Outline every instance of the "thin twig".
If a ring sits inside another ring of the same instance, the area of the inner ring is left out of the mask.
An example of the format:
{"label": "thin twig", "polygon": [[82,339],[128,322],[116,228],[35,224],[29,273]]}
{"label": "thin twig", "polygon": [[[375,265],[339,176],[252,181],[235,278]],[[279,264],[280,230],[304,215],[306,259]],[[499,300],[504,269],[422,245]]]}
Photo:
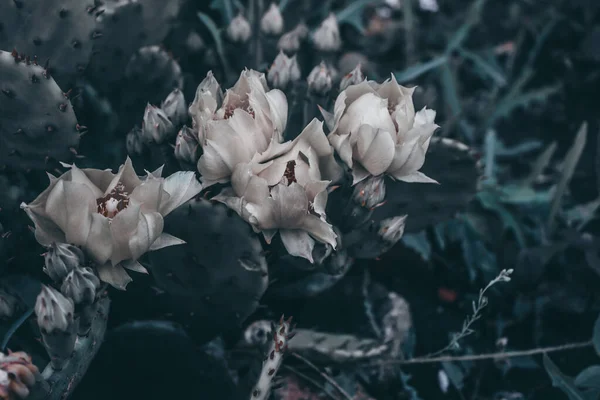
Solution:
{"label": "thin twig", "polygon": [[301,355],[294,352],[290,354],[298,359],[302,361],[311,368],[318,373],[340,393],[344,398],[348,400],[352,400],[352,398],[343,388],[339,386],[335,380],[323,372],[315,365],[310,361]]}
{"label": "thin twig", "polygon": [[492,359],[501,360],[511,358],[521,357],[556,352],[572,350],[592,346],[593,342],[590,340],[588,341],[571,343],[563,345],[540,348],[518,351],[487,353],[474,355],[456,356],[424,357],[415,358],[407,360],[384,360],[369,364],[373,366],[392,364],[399,365],[421,364],[460,361],[474,361]]}

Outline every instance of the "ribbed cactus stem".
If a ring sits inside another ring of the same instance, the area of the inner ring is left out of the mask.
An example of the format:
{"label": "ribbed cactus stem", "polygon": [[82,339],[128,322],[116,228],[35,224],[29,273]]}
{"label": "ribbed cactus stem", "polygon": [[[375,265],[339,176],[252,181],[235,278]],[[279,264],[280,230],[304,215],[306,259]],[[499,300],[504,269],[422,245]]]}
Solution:
{"label": "ribbed cactus stem", "polygon": [[282,316],[276,328],[272,330],[273,339],[266,357],[264,360],[262,369],[257,383],[253,389],[250,398],[252,400],[268,400],[272,385],[278,370],[282,363],[284,352],[287,350],[288,342],[293,336],[291,332],[291,326],[292,316],[286,322]]}

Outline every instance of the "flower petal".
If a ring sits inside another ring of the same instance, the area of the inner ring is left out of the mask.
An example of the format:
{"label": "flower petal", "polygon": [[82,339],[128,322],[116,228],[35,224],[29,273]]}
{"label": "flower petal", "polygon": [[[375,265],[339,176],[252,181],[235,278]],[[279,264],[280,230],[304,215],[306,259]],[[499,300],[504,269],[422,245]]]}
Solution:
{"label": "flower petal", "polygon": [[99,265],[96,267],[100,280],[104,282],[109,284],[117,289],[122,290],[126,290],[126,286],[132,281],[132,278],[125,272],[124,268],[119,265],[113,266],[109,263]]}
{"label": "flower petal", "polygon": [[110,225],[113,241],[113,253],[111,257],[112,265],[115,265],[124,260],[132,258],[132,253],[129,246],[129,239],[137,227],[140,217],[141,205],[133,203],[115,216]]}
{"label": "flower petal", "polygon": [[288,103],[285,94],[281,90],[273,89],[265,94],[269,105],[271,121],[277,138],[282,141],[283,136],[282,136],[287,124],[288,112]]}
{"label": "flower petal", "polygon": [[94,260],[97,264],[105,264],[110,258],[113,251],[113,242],[109,219],[100,214],[95,213],[91,215],[91,228],[84,247],[88,253]]}
{"label": "flower petal", "polygon": [[130,201],[134,201],[141,205],[144,211],[158,211],[163,201],[163,184],[162,179],[151,179],[149,180],[145,180],[131,192]]}
{"label": "flower petal", "polygon": [[315,243],[308,233],[301,230],[283,229],[279,231],[281,239],[288,253],[293,256],[305,258],[312,263],[314,263],[312,254]]}
{"label": "flower petal", "polygon": [[158,250],[163,248],[168,247],[175,245],[181,245],[187,243],[183,240],[163,232],[151,245],[149,250],[152,251]]}
{"label": "flower petal", "polygon": [[355,136],[357,136],[354,158],[360,162],[363,167],[375,176],[382,174],[388,169],[394,160],[395,150],[395,144],[391,133],[379,129],[375,129],[368,125],[362,125]]}
{"label": "flower petal", "polygon": [[393,175],[395,179],[406,182],[411,183],[430,183],[439,184],[439,182],[434,179],[427,176],[421,172],[420,171],[416,171],[408,175],[399,176],[397,177]]}
{"label": "flower petal", "polygon": [[134,169],[130,158],[128,155],[124,164],[120,166],[118,173],[114,176],[112,180],[108,186],[105,190],[104,195],[108,194],[116,187],[117,183],[121,182],[124,186],[126,191],[130,194],[134,189],[134,188],[140,185],[141,181]]}
{"label": "flower petal", "polygon": [[298,226],[299,229],[302,229],[309,233],[315,239],[322,243],[330,244],[334,250],[337,246],[337,236],[334,231],[332,226],[318,217],[311,215],[307,215]]}
{"label": "flower petal", "polygon": [[69,243],[82,246],[86,243],[90,232],[92,220],[90,215],[96,212],[96,199],[91,189],[87,186],[83,184],[59,180],[49,194],[46,202],[45,209],[47,216],[60,227],[65,234],[66,241]]}
{"label": "flower petal", "polygon": [[163,231],[164,223],[162,215],[157,212],[140,212],[140,217],[135,231],[129,238],[128,242],[131,253],[131,259],[136,260],[144,254],[149,251],[150,247]]}
{"label": "flower petal", "polygon": [[163,183],[162,188],[165,191],[170,195],[168,199],[163,198],[159,207],[159,212],[164,216],[168,215],[172,211],[192,198],[202,191],[202,184],[197,179],[193,171],[188,171],[184,172],[180,171],[173,174],[166,178]]}
{"label": "flower petal", "polygon": [[[22,202],[21,207],[32,221],[35,227],[35,237],[38,243],[45,246],[48,246],[54,242],[66,242],[65,234],[58,225],[49,218],[42,215],[39,215],[37,211],[26,204]],[[38,208],[39,211],[46,211]]]}

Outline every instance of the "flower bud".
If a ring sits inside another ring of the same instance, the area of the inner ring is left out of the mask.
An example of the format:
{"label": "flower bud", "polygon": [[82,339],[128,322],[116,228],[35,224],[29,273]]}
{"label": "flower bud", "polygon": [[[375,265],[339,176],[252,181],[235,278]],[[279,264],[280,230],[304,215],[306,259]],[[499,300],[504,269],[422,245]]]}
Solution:
{"label": "flower bud", "polygon": [[279,40],[277,45],[279,50],[283,50],[289,53],[295,53],[300,49],[301,43],[306,37],[308,33],[308,28],[304,23],[300,23],[293,30],[288,32],[281,36]]}
{"label": "flower bud", "polygon": [[339,50],[342,44],[337,19],[333,13],[329,13],[331,14],[323,21],[319,27],[313,34],[313,41],[314,45],[318,50],[326,52],[334,52]]}
{"label": "flower bud", "polygon": [[162,103],[161,108],[168,117],[174,126],[180,126],[186,123],[188,116],[188,111],[183,92],[177,88],[172,91]]}
{"label": "flower bud", "polygon": [[97,291],[100,287],[100,281],[91,268],[77,268],[70,272],[65,279],[61,287],[61,292],[66,296],[74,301],[76,308],[76,313],[79,318],[78,333],[81,337],[88,334],[91,328],[92,323],[97,312],[97,303],[95,302],[97,295]]}
{"label": "flower bud", "polygon": [[38,369],[32,362],[31,356],[23,352],[10,352],[6,355],[0,352],[0,399],[13,400],[26,398],[29,394],[31,389],[37,381],[42,379]]}
{"label": "flower bud", "polygon": [[407,216],[405,215],[385,219],[381,222],[378,233],[381,238],[386,242],[390,244],[395,244],[400,240],[403,235]]}
{"label": "flower bud", "polygon": [[211,71],[209,71],[204,79],[199,85],[196,91],[194,100],[190,105],[188,110],[189,114],[192,118],[193,123],[192,127],[195,129],[199,129],[203,114],[208,107],[213,109],[211,113],[218,108],[223,100],[223,92],[218,82]]}
{"label": "flower bud", "polygon": [[341,79],[340,86],[340,91],[345,90],[349,86],[358,84],[364,81],[365,77],[362,71],[362,65],[359,63],[351,72],[347,74]]}
{"label": "flower bud", "polygon": [[77,324],[74,318],[74,305],[72,300],[64,296],[59,292],[52,288],[44,285],[40,294],[38,295],[34,309],[37,317],[37,321],[42,337],[42,341],[47,351],[50,356],[52,367],[57,370],[61,369],[65,366],[73,352],[76,340]]}
{"label": "flower bud", "polygon": [[260,23],[261,31],[266,34],[273,35],[279,35],[283,30],[284,25],[284,21],[278,6],[274,3],[271,3],[270,7],[267,12],[262,16]]}
{"label": "flower bud", "polygon": [[332,86],[332,77],[330,72],[327,66],[324,61],[323,61],[311,71],[307,78],[308,85],[310,90],[315,93],[323,95],[327,93],[331,90]]}
{"label": "flower bud", "polygon": [[177,136],[176,141],[174,153],[176,158],[180,161],[184,163],[192,164],[196,164],[198,160],[198,149],[199,143],[196,136],[194,132],[191,128],[184,126],[179,132]]}
{"label": "flower bud", "polygon": [[251,36],[252,32],[250,24],[246,18],[240,13],[234,18],[233,18],[228,27],[226,32],[228,37],[232,42],[243,43],[247,42]]}
{"label": "flower bud", "polygon": [[64,243],[52,243],[45,255],[45,265],[44,272],[54,281],[60,284],[70,272],[81,265],[85,262],[85,256],[81,249],[73,245]]}
{"label": "flower bud", "polygon": [[144,146],[141,134],[141,129],[135,126],[126,136],[126,149],[129,155],[142,155],[144,148]]}
{"label": "flower bud", "polygon": [[13,316],[17,306],[17,299],[13,296],[2,290],[0,290],[0,320],[5,319],[11,318]]}
{"label": "flower bud", "polygon": [[160,145],[174,133],[175,129],[167,114],[160,108],[147,104],[147,105],[144,115],[142,127],[142,137],[147,143],[154,142]]}
{"label": "flower bud", "polygon": [[94,302],[96,298],[96,292],[100,287],[100,281],[91,268],[86,267],[82,268],[77,268],[71,271],[64,280],[61,289],[62,294],[73,300],[75,305],[86,304],[90,304]]}
{"label": "flower bud", "polygon": [[438,12],[439,10],[439,6],[437,2],[437,0],[419,0],[419,5],[421,10],[425,11],[434,12]]}
{"label": "flower bud", "polygon": [[276,88],[285,89],[291,81],[297,81],[300,77],[300,72],[296,57],[295,55],[291,58],[287,57],[283,51],[280,51],[268,72],[267,78],[270,85]]}
{"label": "flower bud", "polygon": [[355,202],[366,208],[371,209],[375,208],[383,204],[386,194],[386,189],[383,174],[378,176],[372,176],[358,183],[354,187],[353,195],[352,197]]}

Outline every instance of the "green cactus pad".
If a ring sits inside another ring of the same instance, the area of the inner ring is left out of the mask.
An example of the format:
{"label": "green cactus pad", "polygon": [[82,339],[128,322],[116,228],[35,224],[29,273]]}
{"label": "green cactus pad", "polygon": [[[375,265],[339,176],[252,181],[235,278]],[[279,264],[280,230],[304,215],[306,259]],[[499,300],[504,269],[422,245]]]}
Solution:
{"label": "green cactus pad", "polygon": [[14,53],[0,51],[0,165],[23,170],[33,169],[42,170],[49,167],[52,160],[66,162],[71,160],[80,141],[79,128],[71,103],[55,82],[46,72],[44,68],[22,59]]}
{"label": "green cactus pad", "polygon": [[71,78],[83,72],[91,56],[95,29],[94,17],[91,12],[94,1],[70,0],[40,0],[10,1],[0,1],[0,49],[7,51],[16,50],[31,57],[37,57],[38,62],[42,65],[48,64],[49,70],[56,81],[61,85],[69,85]]}
{"label": "green cactus pad", "polygon": [[181,206],[165,219],[165,231],[185,241],[186,244],[169,247],[149,253],[151,264],[150,269],[159,286],[179,301],[187,309],[182,311],[194,314],[193,322],[198,322],[204,335],[209,331],[216,333],[222,328],[240,325],[258,306],[260,300],[268,285],[268,270],[259,240],[248,225],[236,214],[223,205],[214,203],[203,199],[192,199],[188,204]]}

